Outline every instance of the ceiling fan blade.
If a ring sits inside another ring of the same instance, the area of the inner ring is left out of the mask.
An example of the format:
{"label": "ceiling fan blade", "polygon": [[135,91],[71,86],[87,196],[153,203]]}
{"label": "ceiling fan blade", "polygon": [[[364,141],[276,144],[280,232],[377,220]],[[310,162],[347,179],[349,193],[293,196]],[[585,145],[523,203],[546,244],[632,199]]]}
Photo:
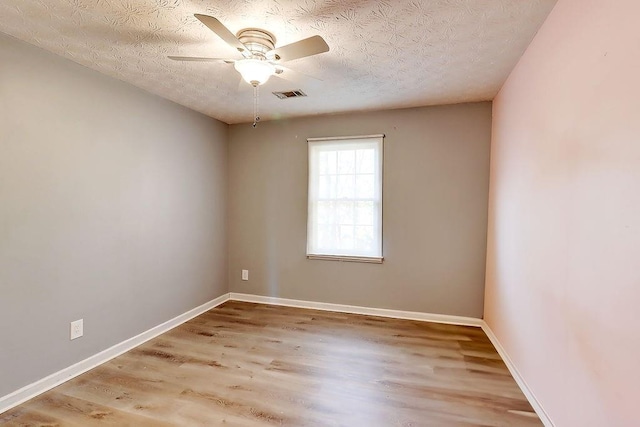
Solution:
{"label": "ceiling fan blade", "polygon": [[233,63],[236,61],[232,59],[219,58],[199,57],[194,57],[172,56],[168,56],[169,59],[176,61],[181,61],[204,62],[217,62],[222,61],[226,63]]}
{"label": "ceiling fan blade", "polygon": [[305,83],[311,81],[322,82],[323,80],[311,75],[296,71],[278,64],[276,65],[277,69],[276,76],[282,79],[297,83]]}
{"label": "ceiling fan blade", "polygon": [[195,17],[228,44],[239,51],[244,57],[250,57],[251,53],[244,44],[239,41],[237,37],[216,18],[211,16],[199,14],[194,14]]}
{"label": "ceiling fan blade", "polygon": [[274,60],[283,62],[323,53],[329,51],[329,47],[321,36],[316,35],[275,49],[267,53],[268,57],[273,58]]}

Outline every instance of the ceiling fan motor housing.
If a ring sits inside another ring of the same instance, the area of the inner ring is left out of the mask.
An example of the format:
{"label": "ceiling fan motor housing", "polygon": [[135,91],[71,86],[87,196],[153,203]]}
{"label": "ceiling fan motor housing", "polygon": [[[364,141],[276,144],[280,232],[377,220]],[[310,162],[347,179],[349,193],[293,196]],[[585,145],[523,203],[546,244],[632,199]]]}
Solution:
{"label": "ceiling fan motor housing", "polygon": [[266,54],[275,48],[276,39],[273,34],[264,30],[255,28],[249,28],[238,31],[237,36],[238,40],[248,48],[254,58],[261,59],[266,59]]}

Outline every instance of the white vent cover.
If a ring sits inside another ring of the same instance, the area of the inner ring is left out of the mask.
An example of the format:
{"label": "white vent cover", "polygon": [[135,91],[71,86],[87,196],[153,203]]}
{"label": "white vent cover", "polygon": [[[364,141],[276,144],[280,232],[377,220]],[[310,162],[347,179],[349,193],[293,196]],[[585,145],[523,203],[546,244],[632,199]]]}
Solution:
{"label": "white vent cover", "polygon": [[298,89],[296,90],[277,92],[273,92],[274,95],[280,99],[292,98],[301,97],[305,97],[307,96],[302,90]]}

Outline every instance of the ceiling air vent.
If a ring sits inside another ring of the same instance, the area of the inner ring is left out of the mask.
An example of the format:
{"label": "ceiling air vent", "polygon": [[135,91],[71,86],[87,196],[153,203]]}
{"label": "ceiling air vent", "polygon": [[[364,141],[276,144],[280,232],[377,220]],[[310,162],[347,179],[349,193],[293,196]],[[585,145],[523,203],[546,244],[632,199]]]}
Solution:
{"label": "ceiling air vent", "polygon": [[298,89],[298,90],[285,91],[279,92],[273,92],[274,95],[280,99],[292,98],[301,97],[305,97],[307,96],[303,91]]}

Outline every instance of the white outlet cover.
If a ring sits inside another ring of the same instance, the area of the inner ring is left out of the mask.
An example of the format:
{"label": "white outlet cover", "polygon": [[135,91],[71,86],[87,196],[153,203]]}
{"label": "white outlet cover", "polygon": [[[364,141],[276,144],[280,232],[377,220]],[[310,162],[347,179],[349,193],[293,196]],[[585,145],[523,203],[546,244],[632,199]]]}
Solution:
{"label": "white outlet cover", "polygon": [[248,281],[249,279],[249,271],[247,270],[242,270],[242,280],[244,281]]}
{"label": "white outlet cover", "polygon": [[83,336],[83,319],[79,319],[70,323],[70,339],[73,340]]}

